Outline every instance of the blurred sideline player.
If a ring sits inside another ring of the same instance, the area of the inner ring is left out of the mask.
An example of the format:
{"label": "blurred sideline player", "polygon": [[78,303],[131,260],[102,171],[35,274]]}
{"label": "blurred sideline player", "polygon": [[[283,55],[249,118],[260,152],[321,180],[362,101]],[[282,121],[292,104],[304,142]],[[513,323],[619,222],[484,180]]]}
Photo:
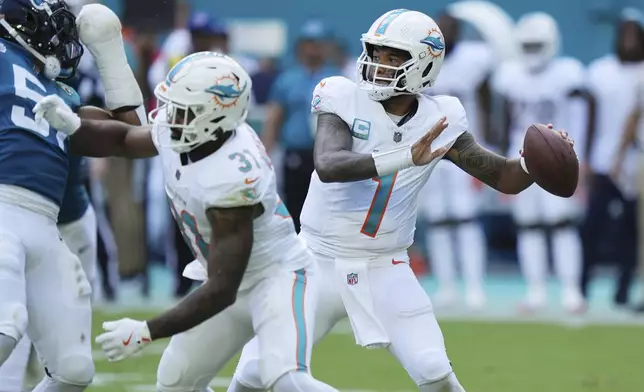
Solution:
{"label": "blurred sideline player", "polygon": [[140,123],[133,109],[142,104],[142,96],[124,57],[118,18],[102,5],[79,17],[77,29],[74,15],[64,1],[39,2],[24,0],[11,0],[0,3],[0,11],[3,15],[0,65],[3,69],[5,102],[3,129],[0,134],[5,149],[0,150],[0,246],[2,250],[0,257],[0,299],[0,365],[4,362],[17,340],[24,336],[8,368],[3,370],[13,377],[0,380],[0,388],[22,389],[22,377],[29,352],[29,342],[24,334],[28,333],[42,359],[47,375],[35,390],[56,392],[81,391],[91,382],[94,372],[90,346],[91,320],[89,297],[91,289],[84,270],[93,270],[95,257],[91,249],[82,252],[84,264],[67,247],[90,247],[96,233],[86,198],[78,202],[86,206],[73,206],[75,214],[62,211],[63,223],[66,215],[69,225],[60,227],[67,237],[64,244],[55,225],[61,205],[64,196],[70,167],[66,135],[43,121],[34,120],[31,109],[46,94],[56,93],[83,116],[109,119],[111,114],[90,108],[80,108],[80,98],[74,89],[53,79],[71,78],[83,53],[79,35],[92,53],[99,49],[103,56],[94,55],[101,69],[101,77],[108,79],[112,100],[108,106],[122,111],[114,116],[135,123]]}
{"label": "blurred sideline player", "polygon": [[172,337],[158,368],[157,392],[209,391],[208,385],[223,367],[253,336],[257,335],[261,346],[263,385],[277,392],[337,390],[312,378],[309,368],[312,343],[313,316],[317,297],[317,279],[314,271],[315,263],[303,242],[297,237],[292,220],[277,193],[275,173],[264,148],[254,130],[245,123],[250,99],[251,79],[244,69],[227,55],[201,51],[178,62],[154,91],[161,104],[150,115],[154,125],[150,127],[134,127],[114,121],[82,121],[56,96],[46,97],[36,108],[49,122],[67,130],[74,144],[82,145],[87,156],[118,154],[135,158],[150,157],[159,153],[164,170],[165,186],[173,214],[198,260],[190,265],[187,273],[191,278],[206,281],[175,307],[146,322],[124,319],[104,323],[105,332],[96,339],[112,362],[121,360],[136,353],[153,340]]}
{"label": "blurred sideline player", "polygon": [[614,26],[615,36],[613,51],[591,62],[588,68],[589,89],[596,102],[596,124],[589,143],[588,173],[590,186],[588,194],[588,203],[582,230],[584,262],[581,281],[583,296],[589,296],[595,267],[607,257],[615,261],[617,269],[615,289],[611,304],[619,309],[629,305],[633,280],[637,265],[638,230],[637,226],[638,200],[637,172],[638,168],[638,145],[629,144],[620,154],[620,140],[629,120],[629,112],[637,100],[637,84],[644,66],[644,16],[640,10],[626,7],[620,13]]}
{"label": "blurred sideline player", "polygon": [[[522,168],[520,159],[510,160],[482,148],[469,132],[465,110],[457,98],[446,96],[426,96],[420,92],[433,85],[441,69],[445,52],[445,43],[438,25],[428,16],[419,12],[400,9],[386,13],[376,20],[362,37],[363,52],[358,61],[357,83],[341,76],[323,79],[313,92],[312,111],[318,115],[315,151],[315,170],[302,214],[302,236],[319,262],[323,284],[316,315],[315,340],[319,342],[341,318],[349,317],[357,344],[369,348],[387,348],[398,360],[422,392],[464,392],[453,371],[430,299],[410,268],[407,250],[413,241],[419,201],[418,195],[439,160],[444,158],[502,193],[517,194],[532,184],[532,179]],[[243,352],[228,392],[244,392],[262,390],[258,377],[261,368],[257,361],[257,341],[253,340]]]}
{"label": "blurred sideline player", "polygon": [[[554,19],[548,14],[538,12],[524,15],[517,23],[516,34],[521,50],[520,60],[502,64],[495,72],[492,88],[504,98],[508,110],[509,154],[518,151],[522,148],[525,129],[533,123],[552,123],[561,124],[578,140],[584,135],[585,115],[574,100],[584,88],[584,70],[580,61],[567,57],[558,57],[560,38],[558,27]],[[513,199],[513,215],[518,228],[517,247],[520,266],[527,284],[527,294],[521,305],[522,310],[532,311],[543,307],[547,302],[548,232],[551,240],[555,273],[561,284],[561,304],[569,312],[583,311],[585,305],[580,289],[580,280],[582,257],[580,236],[576,225],[581,213],[581,206],[578,198],[562,198],[551,194],[536,186],[532,186]]]}
{"label": "blurred sideline player", "polygon": [[[437,306],[452,306],[459,296],[456,285],[456,260],[460,260],[460,268],[466,288],[465,303],[474,310],[483,307],[486,301],[483,285],[487,249],[485,236],[478,219],[480,194],[477,190],[478,182],[456,166],[448,162],[439,162],[421,193],[423,197],[420,207],[428,220],[427,242],[432,268],[438,282],[438,292],[431,297]],[[487,82],[492,64],[492,55],[487,45],[482,42],[459,40],[460,30],[459,21],[444,12],[437,21],[444,35],[446,47],[445,57],[440,76],[435,85],[427,91],[431,95],[447,95],[459,98],[466,111],[470,132],[479,140],[484,134],[485,118],[489,112],[489,93]]]}

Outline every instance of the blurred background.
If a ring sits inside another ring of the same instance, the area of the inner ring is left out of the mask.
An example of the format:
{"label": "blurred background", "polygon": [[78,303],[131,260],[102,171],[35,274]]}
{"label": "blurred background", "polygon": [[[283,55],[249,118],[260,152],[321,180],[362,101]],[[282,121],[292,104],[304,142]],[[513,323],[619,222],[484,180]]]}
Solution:
{"label": "blurred background", "polygon": [[[581,168],[578,192],[565,206],[523,202],[521,198],[505,196],[440,164],[421,198],[416,242],[410,251],[414,269],[432,297],[459,375],[468,391],[644,391],[644,378],[633,366],[644,363],[644,343],[635,335],[644,323],[644,291],[640,288],[644,274],[643,217],[636,207],[644,194],[638,142],[640,93],[644,89],[644,0],[568,0],[465,2],[401,0],[395,3],[377,0],[368,3],[331,0],[320,2],[272,1],[228,2],[201,0],[104,0],[122,19],[130,63],[151,109],[155,106],[152,91],[178,59],[197,50],[218,50],[229,54],[244,66],[253,79],[252,108],[249,119],[274,159],[283,197],[293,217],[299,216],[312,170],[313,129],[309,109],[312,89],[324,77],[340,74],[355,80],[355,62],[362,49],[359,37],[380,14],[397,7],[422,11],[438,20],[449,43],[444,68],[432,93],[457,95],[466,107],[473,132],[489,149],[515,158],[520,155],[511,138],[514,125],[524,130],[531,123],[507,118],[520,100],[512,91],[507,63],[516,60],[521,48],[514,36],[515,23],[526,13],[541,11],[553,16],[559,28],[550,42],[560,57],[566,56],[582,63],[579,72],[569,75],[564,72],[543,82],[554,89],[570,81],[572,87],[564,95],[574,103],[555,127],[565,127],[575,140]],[[114,317],[110,313],[162,309],[194,288],[192,282],[181,277],[182,268],[193,259],[167,207],[159,161],[112,158],[92,161],[89,185],[99,218],[100,282],[96,285],[97,318]],[[383,354],[354,349],[351,335],[341,329],[321,345],[317,372],[351,390],[412,390],[404,374]],[[107,391],[151,390],[158,353],[150,349],[152,357],[128,369],[105,363],[95,388]],[[101,106],[102,90],[88,63],[83,70],[80,91],[87,103]],[[533,122],[549,123],[562,116],[527,108]],[[374,368],[384,370],[380,379],[370,375]],[[212,385],[226,385],[225,376]],[[529,218],[516,211],[532,211]]]}

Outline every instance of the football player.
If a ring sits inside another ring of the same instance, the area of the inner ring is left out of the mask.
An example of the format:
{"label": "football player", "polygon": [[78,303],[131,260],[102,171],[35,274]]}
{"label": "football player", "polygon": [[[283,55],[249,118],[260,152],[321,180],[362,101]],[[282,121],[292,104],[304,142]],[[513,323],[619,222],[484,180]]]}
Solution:
{"label": "football player", "polygon": [[[538,12],[525,15],[517,22],[516,33],[521,49],[519,60],[502,64],[496,71],[493,80],[493,89],[505,99],[508,110],[509,153],[522,149],[524,130],[533,123],[551,123],[564,124],[577,141],[586,133],[582,130],[587,123],[585,114],[578,109],[578,100],[584,89],[585,72],[580,62],[570,57],[557,57],[560,38],[558,27],[554,19],[548,14]],[[517,247],[519,262],[527,284],[526,297],[520,305],[522,310],[533,311],[545,305],[547,299],[546,280],[548,268],[547,232],[551,233],[554,270],[562,285],[561,304],[567,311],[575,313],[584,310],[585,306],[580,287],[580,279],[582,258],[580,237],[576,225],[582,209],[578,199],[555,196],[536,186],[532,186],[515,198],[513,204],[513,215],[518,228]]]}
{"label": "football player", "polygon": [[[81,261],[66,246],[56,225],[68,178],[70,162],[67,135],[45,121],[36,121],[31,110],[45,95],[56,94],[84,117],[111,118],[112,114],[94,108],[80,107],[80,100],[75,90],[59,81],[73,77],[83,52],[79,37],[85,43],[101,68],[101,76],[109,87],[108,108],[115,111],[114,117],[134,123],[140,123],[135,110],[142,105],[142,96],[125,58],[118,18],[109,9],[99,5],[79,16],[77,25],[76,18],[64,1],[8,0],[0,2],[0,76],[0,93],[4,97],[0,106],[0,296],[0,364],[4,363],[22,337],[28,334],[43,361],[47,375],[34,390],[63,392],[82,391],[92,381],[94,371],[89,338],[91,329],[90,298],[91,289]],[[70,239],[87,226],[84,212],[78,219],[84,228],[66,230]],[[21,364],[15,372],[22,373],[25,363]],[[20,347],[30,347],[25,341]]]}
{"label": "football player", "polygon": [[[429,254],[438,284],[438,291],[432,298],[437,306],[451,307],[458,298],[456,283],[456,260],[460,261],[460,268],[465,284],[465,304],[475,310],[483,307],[486,301],[483,283],[486,259],[486,239],[478,218],[479,200],[481,199],[479,183],[450,162],[444,161],[438,163],[431,177],[421,192],[422,202],[420,206],[430,225],[426,235]],[[459,98],[466,111],[469,125],[468,131],[478,139],[485,134],[484,127],[489,123],[490,101],[488,80],[492,65],[492,54],[490,49],[484,42],[459,40],[460,26],[459,21],[447,13],[442,13],[437,21],[445,38],[445,57],[441,72],[441,76],[427,92],[431,95],[447,95]]]}
{"label": "football player", "polygon": [[[407,250],[413,242],[420,191],[438,162],[443,158],[500,192],[515,195],[534,183],[518,159],[509,159],[495,154],[481,147],[469,132],[465,110],[457,98],[446,96],[429,96],[419,93],[434,84],[441,69],[445,52],[445,41],[439,28],[432,18],[420,12],[398,9],[386,13],[376,20],[362,37],[363,52],[358,61],[358,82],[341,77],[323,79],[313,92],[312,111],[318,115],[315,151],[316,167],[302,215],[302,236],[319,262],[323,283],[316,314],[315,341],[320,340],[339,320],[348,316],[358,345],[370,348],[386,347],[398,360],[422,392],[464,392],[453,371],[430,299],[410,268]],[[257,341],[253,340],[244,350],[229,392],[258,391]]]}
{"label": "football player", "polygon": [[57,96],[47,97],[36,106],[36,113],[72,135],[71,142],[89,156],[123,155],[135,158],[160,155],[164,172],[166,191],[172,211],[197,259],[186,270],[186,275],[206,282],[175,307],[148,321],[125,319],[104,323],[105,332],[96,339],[110,360],[117,361],[132,355],[154,340],[172,337],[158,367],[157,391],[207,391],[209,383],[230,359],[254,336],[258,337],[262,363],[262,385],[275,391],[336,391],[312,377],[309,370],[313,325],[317,289],[313,258],[295,232],[293,222],[277,193],[275,176],[270,159],[256,133],[245,123],[250,97],[251,79],[244,69],[227,55],[200,51],[181,60],[154,91],[161,104],[150,115],[153,127],[133,127],[119,122],[82,120]]}

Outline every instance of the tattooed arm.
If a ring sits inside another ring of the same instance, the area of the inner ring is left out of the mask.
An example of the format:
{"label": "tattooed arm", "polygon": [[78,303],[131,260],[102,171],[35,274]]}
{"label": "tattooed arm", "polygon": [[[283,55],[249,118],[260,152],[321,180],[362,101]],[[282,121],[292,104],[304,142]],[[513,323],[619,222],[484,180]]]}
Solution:
{"label": "tattooed arm", "polygon": [[173,308],[165,312],[161,315],[147,322],[152,340],[168,337],[188,330],[214,316],[235,303],[237,293],[249,260],[253,243],[253,220],[256,215],[256,205],[231,208],[212,208],[207,211],[207,215],[212,228],[212,233],[209,246],[208,271],[208,280],[201,286]]}
{"label": "tattooed arm", "polygon": [[362,154],[351,151],[353,141],[349,126],[337,115],[330,113],[319,113],[317,121],[317,130],[314,151],[314,163],[317,174],[322,182],[348,182],[364,180],[378,176],[374,160],[371,154]]}
{"label": "tattooed arm", "polygon": [[467,132],[459,137],[444,158],[450,160],[464,171],[500,192],[507,194],[516,194],[522,191],[531,185],[533,181],[530,177],[521,167],[518,159],[509,159],[491,152],[478,144],[471,133]]}

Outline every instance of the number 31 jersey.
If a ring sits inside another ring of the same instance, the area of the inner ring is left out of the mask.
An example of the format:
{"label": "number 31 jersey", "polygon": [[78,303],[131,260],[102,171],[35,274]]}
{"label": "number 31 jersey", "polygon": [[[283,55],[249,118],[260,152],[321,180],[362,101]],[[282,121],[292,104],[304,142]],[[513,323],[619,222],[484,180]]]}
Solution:
{"label": "number 31 jersey", "polygon": [[76,110],[80,104],[80,99],[76,91],[65,85],[49,80],[34,70],[35,65],[31,59],[31,55],[17,45],[0,39],[0,184],[16,186],[36,193],[59,207],[64,194],[68,172],[67,142],[66,135],[51,128],[47,122],[35,123],[33,109],[37,102],[47,95],[60,95],[72,109]]}
{"label": "number 31 jersey", "polygon": [[[311,248],[318,252],[335,257],[365,258],[404,253],[412,243],[416,224],[419,191],[426,182],[438,159],[425,166],[409,168],[390,175],[355,182],[335,183],[323,183],[314,171],[301,217],[303,237]],[[365,91],[360,90],[354,82],[342,77],[331,77],[321,81],[313,92],[312,113],[331,113],[340,117],[349,127],[353,138],[352,152],[370,154],[375,151],[388,151],[406,145],[411,145],[428,132],[442,116],[446,116],[449,125],[433,143],[432,148],[437,149],[443,146],[451,146],[460,135],[467,130],[467,121],[463,107],[457,98],[445,96],[433,96],[418,95],[418,110],[410,120],[400,127],[386,113],[381,103],[371,100]]]}
{"label": "number 31 jersey", "polygon": [[297,236],[292,219],[277,193],[275,174],[264,147],[253,129],[244,123],[233,134],[217,151],[199,161],[182,164],[181,156],[170,147],[170,130],[154,124],[152,137],[161,159],[165,178],[165,188],[172,212],[200,265],[193,264],[190,268],[201,272],[199,279],[206,279],[211,227],[205,211],[212,208],[230,208],[262,204],[264,212],[254,220],[254,242],[249,262],[241,289],[248,287],[275,269],[284,266],[293,270],[307,267],[313,261],[302,240]]}

